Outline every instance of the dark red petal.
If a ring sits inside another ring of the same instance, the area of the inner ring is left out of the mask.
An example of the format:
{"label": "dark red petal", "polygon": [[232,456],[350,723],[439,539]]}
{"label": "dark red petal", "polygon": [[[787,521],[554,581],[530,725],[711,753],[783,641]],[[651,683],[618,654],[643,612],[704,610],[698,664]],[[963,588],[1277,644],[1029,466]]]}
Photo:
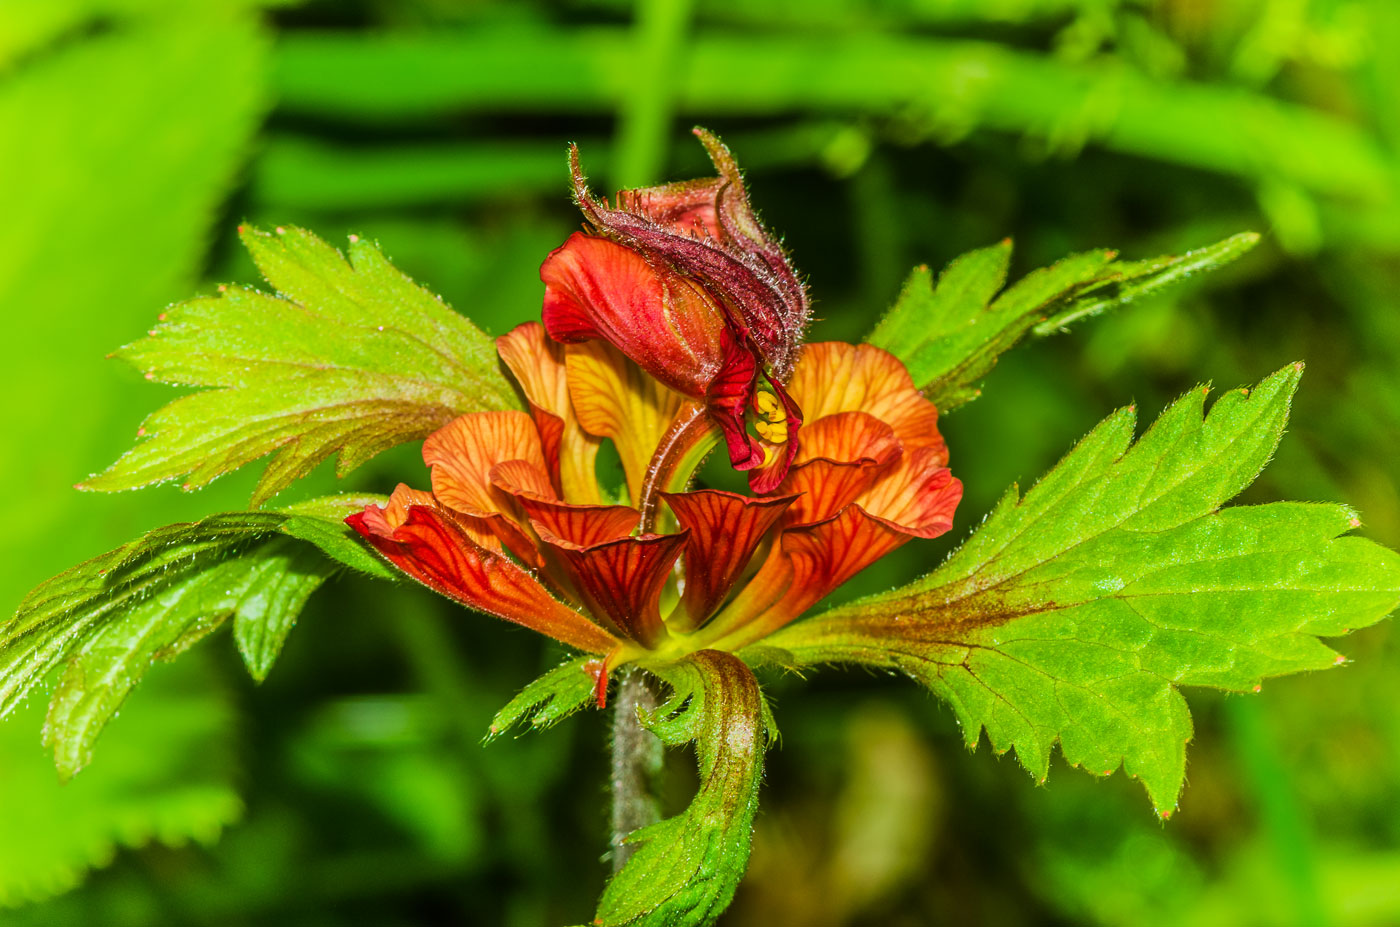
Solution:
{"label": "dark red petal", "polygon": [[770,379],[769,386],[782,407],[787,434],[787,440],[778,446],[759,439],[759,443],[764,450],[764,463],[749,473],[749,486],[755,493],[764,494],[775,491],[786,477],[792,465],[799,457],[805,436],[799,434],[803,426],[803,412],[781,383]]}
{"label": "dark red petal", "polygon": [[708,410],[720,428],[726,441],[731,464],[736,470],[749,470],[759,466],[763,461],[763,450],[757,439],[748,433],[746,415],[759,379],[759,365],[755,355],[744,347],[737,336],[727,332],[724,344],[722,365],[707,387],[706,398]]}
{"label": "dark red petal", "polygon": [[609,619],[633,639],[650,648],[666,634],[659,611],[660,593],[687,540],[684,533],[637,538],[629,537],[583,548],[541,530],[540,538],[565,567],[590,611]]}
{"label": "dark red petal", "polygon": [[867,566],[906,543],[913,536],[883,520],[871,517],[855,504],[825,522],[782,531],[777,548],[748,585],[712,623],[713,633],[703,644],[733,651],[764,637],[793,620]]}
{"label": "dark red petal", "polygon": [[688,535],[684,554],[685,578],[683,601],[686,620],[672,619],[670,626],[684,632],[699,626],[720,607],[769,530],[793,502],[792,496],[759,499],[716,490],[700,490],[691,492],[661,494]]}
{"label": "dark red petal", "polygon": [[628,537],[639,523],[639,511],[629,506],[586,506],[522,497],[521,505],[537,530],[579,547],[588,547]]}
{"label": "dark red petal", "polygon": [[555,600],[534,577],[503,555],[488,550],[474,543],[449,515],[427,506],[410,506],[405,521],[388,535],[377,532],[364,512],[350,516],[345,521],[404,573],[438,592],[461,603],[521,625],[588,652],[606,654],[619,644],[616,638],[578,612]]}

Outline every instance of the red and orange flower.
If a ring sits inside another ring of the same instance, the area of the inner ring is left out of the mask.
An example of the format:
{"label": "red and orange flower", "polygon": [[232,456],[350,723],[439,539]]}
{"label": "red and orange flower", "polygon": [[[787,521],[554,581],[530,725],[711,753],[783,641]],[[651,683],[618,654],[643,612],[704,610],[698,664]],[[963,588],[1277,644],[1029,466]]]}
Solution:
{"label": "red and orange flower", "polygon": [[[838,343],[800,344],[808,307],[806,292],[774,239],[756,219],[728,149],[700,132],[718,170],[718,178],[620,193],[616,209],[591,197],[573,158],[576,194],[593,230],[573,236],[543,263],[544,318],[498,338],[499,354],[520,387],[530,410],[475,413],[460,417],[426,439],[422,454],[431,471],[431,493],[399,485],[386,506],[371,506],[347,521],[402,572],[459,602],[539,631],[599,658],[590,664],[603,703],[610,669],[625,663],[671,660],[701,649],[738,651],[797,618],[851,576],[912,538],[947,532],[963,488],[950,471],[934,405],[921,395],[899,360],[879,348]],[[735,469],[749,470],[752,495],[689,486],[697,465],[722,439]],[[604,440],[614,443],[627,484],[615,497],[598,483],[597,456]]]}

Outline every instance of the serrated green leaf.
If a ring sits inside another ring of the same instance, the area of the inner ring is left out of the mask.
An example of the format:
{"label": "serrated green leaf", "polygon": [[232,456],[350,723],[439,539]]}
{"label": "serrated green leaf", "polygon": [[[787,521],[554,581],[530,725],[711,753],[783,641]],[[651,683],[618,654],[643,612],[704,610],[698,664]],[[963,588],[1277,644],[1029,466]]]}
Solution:
{"label": "serrated green leaf", "polygon": [[[195,523],[165,526],[40,584],[21,604],[15,616],[0,626],[0,717],[10,713],[53,669],[64,666],[51,702],[44,736],[62,776],[72,776],[89,761],[94,740],[155,660],[172,657],[231,617],[234,621],[234,636],[252,676],[264,678],[308,596],[342,563],[357,559],[343,554],[349,539],[338,534],[338,522],[315,513],[349,512],[363,500],[353,497],[334,497],[302,504],[295,513],[267,511],[214,515]],[[388,573],[381,564],[370,560],[380,576]],[[310,539],[317,548],[298,543]],[[319,555],[329,551],[332,562]]]}
{"label": "serrated green leaf", "polygon": [[749,668],[734,655],[705,649],[655,671],[672,686],[673,695],[643,722],[670,747],[695,742],[701,782],[697,795],[684,812],[636,831],[627,841],[641,845],[605,889],[594,924],[658,927],[700,927],[711,924],[728,905],[747,867],[764,753],[777,734],[768,707]]}
{"label": "serrated green leaf", "polygon": [[843,607],[776,633],[748,656],[797,666],[825,662],[860,663],[904,671],[951,703],[972,746],[985,730],[994,750],[1012,749],[1035,778],[1043,780],[1055,742],[1070,763],[1106,775],[1120,766],[1143,781],[1158,811],[1169,813],[1181,790],[1191,719],[1179,686],[1196,685],[1248,692],[1265,677],[1331,666],[1342,659],[1316,639],[1370,625],[1400,603],[1400,557],[1365,539],[1341,536],[1360,522],[1342,506],[1290,503],[1219,509],[1256,477],[1277,446],[1302,366],[1293,364],[1253,389],[1228,392],[1204,415],[1204,388],[1175,402],[1134,445],[1134,409],[1110,415],[1023,498],[1012,488],[973,536],[942,567],[911,585]]}
{"label": "serrated green leaf", "polygon": [[949,264],[935,283],[928,267],[917,267],[906,282],[897,301],[868,338],[868,342],[892,352],[906,364],[919,387],[944,412],[958,407],[980,395],[979,381],[988,374],[998,357],[1030,332],[1042,336],[1059,331],[1078,319],[1098,314],[1158,290],[1195,273],[1225,265],[1253,247],[1259,237],[1246,232],[1188,254],[1131,262],[1115,261],[1113,251],[1093,251],[1075,255],[1031,273],[996,296],[1004,284],[1011,253],[1010,240],[963,255]]}
{"label": "serrated green leaf", "polygon": [[177,399],[148,418],[142,428],[145,438],[107,470],[82,484],[84,489],[117,491],[183,476],[192,489],[264,456],[275,453],[254,491],[253,505],[259,505],[331,456],[341,477],[389,447],[424,437],[460,414],[519,405],[499,366],[491,339],[393,267],[375,245],[352,236],[347,258],[313,234],[294,227],[267,233],[244,226],[241,237],[266,280],[282,295],[273,296],[250,289],[229,286],[219,296],[195,299],[170,308],[149,336],[116,352],[154,381],[206,389]]}
{"label": "serrated green leaf", "polygon": [[533,729],[548,728],[588,704],[595,696],[596,683],[594,677],[586,671],[585,665],[596,658],[584,657],[569,661],[553,669],[531,682],[493,717],[487,738],[494,738],[505,733],[518,724],[528,722]]}

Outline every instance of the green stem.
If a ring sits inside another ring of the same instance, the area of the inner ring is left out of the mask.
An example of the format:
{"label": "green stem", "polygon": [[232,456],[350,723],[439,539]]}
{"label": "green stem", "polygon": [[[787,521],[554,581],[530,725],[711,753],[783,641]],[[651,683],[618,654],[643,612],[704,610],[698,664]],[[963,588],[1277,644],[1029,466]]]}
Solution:
{"label": "green stem", "polygon": [[612,860],[614,872],[620,871],[636,848],[623,842],[635,830],[659,820],[659,806],[653,794],[652,785],[660,771],[663,758],[662,742],[641,724],[641,713],[654,711],[660,701],[650,675],[638,670],[630,670],[620,679],[614,707],[611,789],[612,793]]}
{"label": "green stem", "polygon": [[691,0],[638,0],[634,28],[635,51],[633,72],[621,106],[617,143],[618,159],[613,181],[622,189],[657,183],[664,170],[678,80],[684,69],[680,62],[690,21]]}

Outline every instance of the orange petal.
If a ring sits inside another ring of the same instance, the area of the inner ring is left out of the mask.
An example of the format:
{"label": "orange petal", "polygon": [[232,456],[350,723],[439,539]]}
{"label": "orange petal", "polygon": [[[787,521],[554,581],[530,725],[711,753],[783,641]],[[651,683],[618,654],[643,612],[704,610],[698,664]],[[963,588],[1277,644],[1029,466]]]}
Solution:
{"label": "orange petal", "polygon": [[365,510],[366,517],[373,519],[377,528],[385,533],[391,532],[403,524],[407,517],[409,507],[415,505],[433,506],[437,503],[431,493],[414,489],[400,482],[391,495],[388,503],[385,507],[371,506]]}
{"label": "orange petal", "polygon": [[951,529],[955,510],[961,499],[963,486],[943,464],[943,455],[937,447],[922,447],[904,455],[892,468],[881,474],[875,483],[854,501],[871,516],[880,519],[914,536],[929,538],[941,535]]}
{"label": "orange petal", "polygon": [[587,652],[605,654],[615,649],[619,640],[581,614],[554,599],[533,576],[501,554],[486,549],[475,543],[451,516],[440,508],[411,504],[402,523],[387,533],[381,530],[387,523],[385,512],[375,505],[345,520],[402,572],[436,591],[463,604],[527,627]]}
{"label": "orange petal", "polygon": [[688,404],[684,397],[651,378],[619,351],[600,341],[567,345],[566,355],[571,396],[580,425],[591,434],[612,439],[620,457],[632,501],[637,501],[655,450],[673,423]]}
{"label": "orange petal", "polygon": [[947,461],[946,445],[938,431],[937,408],[919,392],[907,370],[897,358],[882,349],[866,344],[856,345],[839,342],[806,344],[787,386],[792,397],[805,410],[809,424],[822,417],[850,411],[865,412],[889,424],[906,451],[921,447],[936,447],[943,463]]}
{"label": "orange petal", "polygon": [[785,523],[789,525],[814,523],[831,517],[875,484],[885,469],[901,455],[901,449],[890,426],[865,412],[840,412],[818,419],[805,429],[795,464],[780,487],[781,493],[801,495],[786,514]]}
{"label": "orange petal", "polygon": [[539,434],[530,416],[520,412],[507,410],[476,413],[461,416],[428,437],[423,446],[423,459],[432,470],[433,493],[440,503],[459,512],[483,516],[503,511],[503,503],[491,481],[491,471],[497,465],[506,461],[521,460],[547,473]]}
{"label": "orange petal", "polygon": [[567,500],[582,503],[601,503],[596,473],[596,460],[600,439],[588,434],[579,426],[573,411],[564,356],[564,346],[548,337],[542,324],[529,321],[497,339],[498,353],[524,392],[542,439],[542,448],[559,493]]}
{"label": "orange petal", "polygon": [[493,487],[506,493],[511,496],[527,495],[531,497],[549,500],[558,499],[553,486],[546,472],[524,460],[508,460],[500,463],[491,468],[489,476]]}
{"label": "orange petal", "polygon": [[669,625],[678,630],[687,631],[699,626],[720,607],[768,532],[794,500],[792,496],[756,498],[715,490],[700,490],[691,492],[662,494],[680,524],[688,533],[684,556],[685,578],[682,600],[685,614],[673,616]]}
{"label": "orange petal", "polygon": [[540,538],[564,566],[591,612],[609,619],[633,639],[648,647],[654,646],[666,633],[659,611],[659,596],[686,542],[685,534],[661,535],[640,538],[628,537],[586,547],[579,546],[541,529]]}

